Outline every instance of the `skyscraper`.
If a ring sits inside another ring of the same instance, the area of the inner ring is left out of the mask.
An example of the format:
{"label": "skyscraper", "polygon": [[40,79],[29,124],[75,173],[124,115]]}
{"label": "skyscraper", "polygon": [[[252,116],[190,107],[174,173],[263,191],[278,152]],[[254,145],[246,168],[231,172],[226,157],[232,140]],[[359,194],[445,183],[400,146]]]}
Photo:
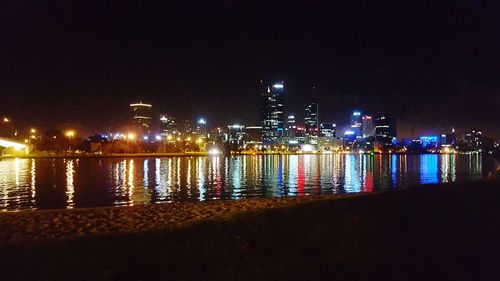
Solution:
{"label": "skyscraper", "polygon": [[374,133],[373,128],[373,123],[372,116],[365,115],[363,116],[362,117],[362,134],[363,138],[373,136]]}
{"label": "skyscraper", "polygon": [[310,102],[305,105],[305,116],[304,121],[306,130],[306,134],[314,136],[317,136],[319,132],[318,106],[314,92],[315,88],[313,86],[313,93]]}
{"label": "skyscraper", "polygon": [[286,128],[286,134],[284,134],[288,137],[295,137],[296,125],[296,120],[294,115],[290,115],[287,117]]}
{"label": "skyscraper", "polygon": [[137,103],[133,103],[129,105],[132,111],[132,118],[133,124],[135,128],[139,134],[146,135],[150,134],[151,129],[152,111],[152,105],[141,102]]}
{"label": "skyscraper", "polygon": [[178,134],[177,129],[177,124],[175,118],[167,115],[165,114],[161,114],[160,117],[160,125],[161,131],[164,136]]}
{"label": "skyscraper", "polygon": [[197,121],[196,126],[196,131],[198,135],[203,137],[206,136],[207,132],[207,120],[203,118],[199,118]]}
{"label": "skyscraper", "polygon": [[320,126],[320,134],[325,137],[331,138],[335,138],[336,136],[336,124],[334,123],[321,123]]}
{"label": "skyscraper", "polygon": [[352,115],[351,116],[351,129],[355,136],[358,137],[362,136],[362,126],[361,113],[358,111],[354,111]]}
{"label": "skyscraper", "polygon": [[377,140],[385,144],[389,144],[392,142],[393,138],[397,138],[396,131],[396,120],[391,117],[385,114],[380,114],[376,117],[375,122],[375,136]]}
{"label": "skyscraper", "polygon": [[269,87],[265,91],[261,86],[262,110],[261,114],[262,132],[262,139],[264,144],[274,144],[278,143],[283,135],[284,125],[284,119],[283,121],[284,111],[283,97],[284,91],[284,82],[278,82]]}

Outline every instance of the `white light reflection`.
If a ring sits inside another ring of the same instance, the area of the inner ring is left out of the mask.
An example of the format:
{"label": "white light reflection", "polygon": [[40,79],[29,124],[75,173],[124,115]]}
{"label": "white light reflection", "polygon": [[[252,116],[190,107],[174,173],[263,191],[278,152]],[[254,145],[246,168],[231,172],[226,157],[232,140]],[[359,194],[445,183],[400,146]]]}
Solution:
{"label": "white light reflection", "polygon": [[143,163],[143,185],[145,189],[147,189],[149,185],[149,166],[148,159],[145,159]]}
{"label": "white light reflection", "polygon": [[36,202],[35,197],[36,199],[36,163],[35,159],[31,159],[30,176],[31,176],[30,185],[30,194],[33,205],[34,206]]}
{"label": "white light reflection", "polygon": [[74,206],[74,160],[72,159],[68,159],[70,160],[66,160],[66,188],[67,204],[67,208],[71,210]]}

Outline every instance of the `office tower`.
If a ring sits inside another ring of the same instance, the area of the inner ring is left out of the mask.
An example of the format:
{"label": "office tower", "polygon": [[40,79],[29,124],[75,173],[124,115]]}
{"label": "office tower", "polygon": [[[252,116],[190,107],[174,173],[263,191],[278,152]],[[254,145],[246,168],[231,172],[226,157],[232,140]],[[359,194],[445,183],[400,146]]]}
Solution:
{"label": "office tower", "polygon": [[200,136],[206,136],[207,132],[207,120],[203,118],[199,118],[197,121],[196,126],[196,133]]}
{"label": "office tower", "polygon": [[375,122],[375,134],[376,140],[377,140],[385,144],[389,144],[397,137],[396,132],[396,123],[395,119],[385,114],[380,114],[376,117]]}
{"label": "office tower", "polygon": [[363,116],[362,117],[362,134],[363,138],[369,137],[374,135],[374,131],[373,124],[372,116],[365,115]]}
{"label": "office tower", "polygon": [[296,125],[296,120],[294,115],[289,115],[287,118],[285,132],[286,130],[286,134],[284,134],[288,137],[295,137]]}
{"label": "office tower", "polygon": [[140,102],[136,103],[129,104],[132,111],[132,118],[133,124],[138,134],[145,135],[149,135],[151,130],[152,110],[152,105]]}
{"label": "office tower", "polygon": [[165,114],[161,114],[160,117],[160,127],[162,135],[166,136],[169,135],[174,135],[177,130],[177,124],[175,118],[167,115]]}
{"label": "office tower", "polygon": [[320,126],[320,132],[321,136],[327,137],[330,138],[335,138],[336,136],[336,124],[332,123],[321,123]]}
{"label": "office tower", "polygon": [[284,122],[283,118],[284,114],[284,106],[283,101],[284,89],[284,85],[282,81],[278,83],[274,83],[271,87],[267,87],[267,90],[264,90],[262,84],[261,85],[262,111],[261,109],[262,137],[263,144],[274,144],[279,143],[283,134],[284,126]]}
{"label": "office tower", "polygon": [[482,142],[483,138],[482,136],[482,132],[477,130],[478,129],[472,129],[472,130],[466,133],[464,139],[466,144],[471,148],[478,148],[482,146]]}
{"label": "office tower", "polygon": [[305,114],[304,121],[306,130],[306,134],[313,136],[317,136],[319,132],[318,106],[316,99],[315,92],[314,93],[315,89],[313,86],[313,91],[311,100],[305,106]]}
{"label": "office tower", "polygon": [[351,116],[351,130],[357,138],[358,137],[362,136],[362,126],[361,113],[358,111],[354,111],[352,115]]}
{"label": "office tower", "polygon": [[228,133],[229,134],[228,139],[229,143],[236,146],[240,147],[244,145],[245,143],[245,137],[246,135],[245,130],[245,126],[236,124],[232,125],[228,125]]}
{"label": "office tower", "polygon": [[455,134],[455,130],[453,127],[451,133],[446,133],[441,135],[440,144],[443,145],[455,145],[457,144],[457,140]]}

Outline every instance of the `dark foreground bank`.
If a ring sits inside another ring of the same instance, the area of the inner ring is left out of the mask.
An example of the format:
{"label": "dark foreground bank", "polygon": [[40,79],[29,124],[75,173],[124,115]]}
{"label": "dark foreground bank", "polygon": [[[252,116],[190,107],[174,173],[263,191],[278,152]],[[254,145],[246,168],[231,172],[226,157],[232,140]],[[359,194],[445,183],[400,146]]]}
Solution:
{"label": "dark foreground bank", "polygon": [[[427,186],[366,196],[322,197],[303,199],[259,199],[250,204],[246,201],[213,203],[196,208],[197,217],[183,215],[190,205],[162,206],[149,209],[150,217],[144,217],[144,209],[136,208],[136,218],[130,213],[119,213],[121,208],[100,209],[96,212],[70,211],[60,212],[5,214],[0,215],[1,231],[0,274],[4,280],[295,280],[498,280],[500,271],[500,181],[484,181],[482,182]],[[62,226],[72,224],[64,216],[92,221],[93,215],[99,222],[119,220],[102,228],[98,225],[90,225],[81,229]],[[59,216],[58,223],[48,222],[38,229],[35,222],[42,220]],[[151,223],[156,217],[163,213],[164,221]],[[66,235],[59,234],[61,229],[69,231]],[[50,235],[43,235],[43,226]]]}

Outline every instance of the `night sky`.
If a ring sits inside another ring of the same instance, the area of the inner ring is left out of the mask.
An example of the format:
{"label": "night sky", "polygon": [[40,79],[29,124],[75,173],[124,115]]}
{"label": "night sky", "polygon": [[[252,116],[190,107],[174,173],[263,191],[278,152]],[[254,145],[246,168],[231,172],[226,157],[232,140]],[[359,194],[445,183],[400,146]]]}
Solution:
{"label": "night sky", "polygon": [[156,114],[165,113],[184,119],[208,118],[211,125],[224,125],[235,122],[257,124],[259,116],[259,81],[285,80],[286,90],[286,111],[303,117],[303,105],[315,85],[320,107],[320,122],[337,122],[341,128],[348,122],[350,113],[355,109],[374,114],[383,110],[398,118],[398,133],[402,137],[414,134],[439,133],[454,126],[460,133],[474,126],[491,136],[500,137],[500,8],[496,1],[456,0],[402,1],[209,1],[182,1],[159,5],[121,1],[26,1],[3,3],[0,12],[0,97],[0,114],[8,115],[20,125],[46,127],[73,127],[85,132],[120,129],[129,119],[128,103],[140,100],[153,103]]}

